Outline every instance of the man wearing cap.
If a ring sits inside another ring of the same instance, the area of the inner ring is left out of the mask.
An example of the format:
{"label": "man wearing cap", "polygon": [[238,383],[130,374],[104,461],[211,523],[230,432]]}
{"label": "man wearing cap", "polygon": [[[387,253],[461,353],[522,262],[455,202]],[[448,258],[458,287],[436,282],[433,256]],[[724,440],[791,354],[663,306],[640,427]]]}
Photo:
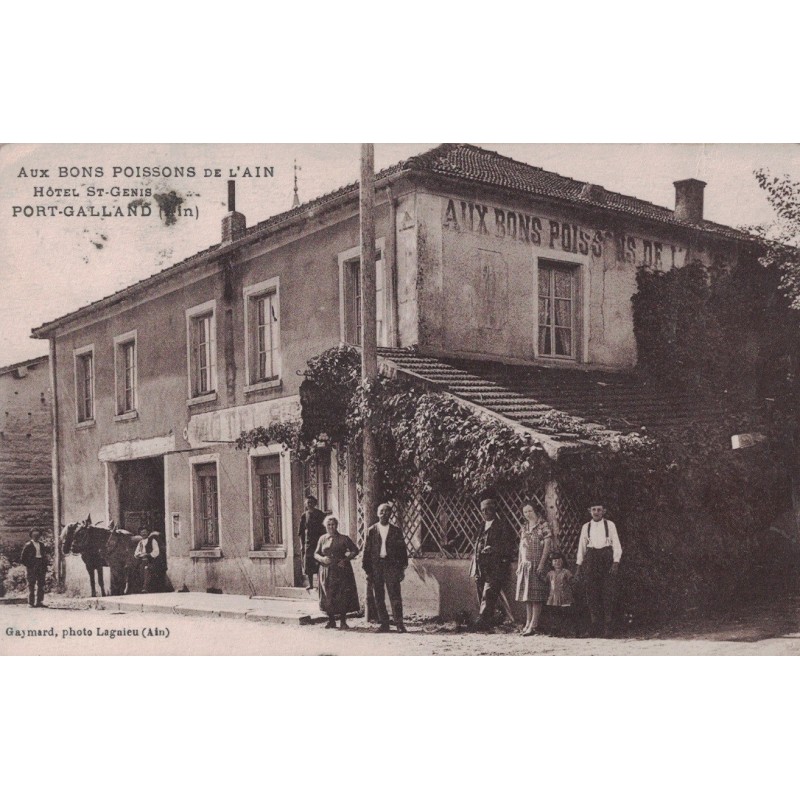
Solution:
{"label": "man wearing cap", "polygon": [[591,520],[583,525],[579,539],[576,561],[577,566],[575,579],[584,581],[587,604],[589,609],[592,635],[597,636],[602,631],[604,637],[611,635],[615,591],[615,581],[619,566],[622,550],[616,526],[613,521],[605,519],[605,507],[600,503],[593,503],[590,507]]}
{"label": "man wearing cap", "polygon": [[30,531],[30,539],[23,547],[20,558],[20,563],[25,566],[27,573],[27,579],[30,607],[43,607],[44,589],[47,570],[47,556],[44,545],[40,540],[41,536],[41,530],[35,528]]}
{"label": "man wearing cap", "polygon": [[308,579],[309,589],[313,589],[313,576],[318,573],[319,565],[314,556],[320,537],[325,534],[325,514],[317,508],[317,498],[310,494],[305,499],[305,510],[301,518],[299,528],[299,536],[301,544],[301,555],[303,572]]}
{"label": "man wearing cap", "polygon": [[480,606],[479,618],[475,626],[485,630],[493,626],[496,603],[505,584],[508,579],[509,567],[516,554],[517,546],[516,535],[496,516],[496,501],[490,497],[482,501],[480,507],[484,522],[478,534],[470,574],[475,580]]}
{"label": "man wearing cap", "polygon": [[388,503],[383,503],[378,508],[378,522],[371,526],[367,533],[364,548],[362,566],[372,587],[375,605],[381,632],[388,632],[390,628],[385,596],[388,591],[394,622],[399,633],[406,633],[403,619],[401,585],[408,563],[407,547],[401,529],[389,522],[392,509]]}

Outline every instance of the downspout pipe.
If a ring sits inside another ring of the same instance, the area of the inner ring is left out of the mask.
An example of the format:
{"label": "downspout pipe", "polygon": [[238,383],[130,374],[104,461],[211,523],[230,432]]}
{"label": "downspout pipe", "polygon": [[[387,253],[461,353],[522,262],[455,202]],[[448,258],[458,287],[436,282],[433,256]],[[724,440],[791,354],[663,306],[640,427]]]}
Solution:
{"label": "downspout pipe", "polygon": [[386,185],[386,192],[389,203],[389,233],[390,237],[389,284],[390,307],[391,321],[391,334],[390,345],[394,348],[399,347],[399,323],[398,290],[397,245],[396,221],[398,200],[393,197],[391,185]]}
{"label": "downspout pipe", "polygon": [[51,469],[52,473],[53,526],[54,544],[54,573],[59,586],[63,586],[64,577],[63,560],[59,544],[59,538],[61,530],[61,517],[62,513],[61,502],[59,427],[57,380],[56,347],[55,336],[50,336],[49,341],[49,372],[51,395],[52,439]]}

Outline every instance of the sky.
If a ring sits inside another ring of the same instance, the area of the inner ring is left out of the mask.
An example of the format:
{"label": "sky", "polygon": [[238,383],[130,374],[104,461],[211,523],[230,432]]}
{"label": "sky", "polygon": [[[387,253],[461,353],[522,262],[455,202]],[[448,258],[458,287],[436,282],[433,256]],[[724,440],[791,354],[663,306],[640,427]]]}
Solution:
{"label": "sky", "polygon": [[[291,207],[295,160],[301,203],[359,178],[359,144],[118,145],[2,145],[0,154],[0,280],[3,288],[0,333],[0,366],[47,353],[47,343],[30,339],[31,329],[121,289],[219,241],[221,219],[227,208],[227,178],[236,177],[237,208],[251,225]],[[800,179],[800,147],[796,145],[631,144],[476,144],[522,161],[671,208],[675,206],[673,181],[695,177],[705,181],[705,218],[732,226],[770,223],[774,216],[752,173],[757,167]],[[147,190],[163,196],[174,190],[197,216],[180,216],[169,226],[154,213],[150,218],[78,216],[80,208],[123,210],[137,197],[121,193]],[[376,170],[433,147],[437,144],[375,144]],[[154,176],[145,169],[195,168],[195,177]],[[257,167],[264,173],[271,167],[271,177],[257,176]],[[57,196],[57,190],[70,190],[69,196]],[[45,216],[37,216],[36,206],[43,206]],[[48,170],[47,176],[34,175],[34,170]],[[103,196],[88,194],[103,189]]]}

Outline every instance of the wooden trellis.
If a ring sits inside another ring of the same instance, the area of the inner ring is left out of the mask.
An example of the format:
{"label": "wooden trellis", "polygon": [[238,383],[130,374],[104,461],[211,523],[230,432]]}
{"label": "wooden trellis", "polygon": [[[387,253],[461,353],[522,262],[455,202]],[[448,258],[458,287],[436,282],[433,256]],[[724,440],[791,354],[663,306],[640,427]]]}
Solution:
{"label": "wooden trellis", "polygon": [[556,493],[556,516],[559,533],[559,548],[568,560],[574,560],[577,551],[581,525],[581,519],[577,508],[571,498],[559,488]]}
{"label": "wooden trellis", "polygon": [[[395,509],[392,521],[401,527],[405,536],[410,556],[417,558],[435,558],[460,559],[471,558],[483,520],[480,510],[480,500],[476,497],[460,495],[445,495],[435,492],[419,493],[410,501]],[[543,515],[547,517],[544,486],[508,491],[497,495],[498,517],[505,522],[515,531],[519,531],[524,523],[522,508],[528,502],[532,502]],[[561,491],[556,491],[555,520],[558,533],[558,546],[566,556],[573,557],[576,551],[580,527],[578,514],[573,503]],[[364,522],[360,487],[357,487],[357,527],[359,548],[364,544]]]}

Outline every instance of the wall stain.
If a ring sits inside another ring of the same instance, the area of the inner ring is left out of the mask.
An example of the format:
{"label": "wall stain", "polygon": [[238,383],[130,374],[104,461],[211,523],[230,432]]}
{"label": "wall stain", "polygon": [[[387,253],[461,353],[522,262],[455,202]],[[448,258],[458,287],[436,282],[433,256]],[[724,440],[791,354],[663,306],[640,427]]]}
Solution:
{"label": "wall stain", "polygon": [[154,198],[160,209],[160,215],[163,220],[165,225],[174,225],[176,221],[178,211],[185,199],[174,190],[170,190],[169,192],[161,194],[155,194]]}

